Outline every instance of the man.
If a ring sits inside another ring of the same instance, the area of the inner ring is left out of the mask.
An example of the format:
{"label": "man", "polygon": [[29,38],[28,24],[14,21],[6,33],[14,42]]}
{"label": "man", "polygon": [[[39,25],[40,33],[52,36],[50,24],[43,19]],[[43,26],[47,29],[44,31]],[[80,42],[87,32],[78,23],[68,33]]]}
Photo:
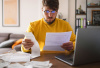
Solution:
{"label": "man", "polygon": [[[59,5],[59,1],[57,0],[42,0],[42,7],[43,17],[45,17],[41,19],[30,23],[30,24],[28,28],[27,32],[32,32],[34,35],[39,44],[40,48],[40,51],[42,51],[45,44],[46,31],[47,32],[63,32],[72,31],[72,34],[69,42],[67,42],[60,46],[66,50],[70,51],[74,49],[75,41],[75,36],[76,38],[75,34],[74,34],[72,29],[69,23],[63,20],[56,18],[58,11]],[[22,51],[25,52],[30,52],[31,51],[31,47],[34,46],[34,42],[33,42],[29,39],[25,39],[24,41],[23,39],[22,45],[23,43],[22,47]]]}

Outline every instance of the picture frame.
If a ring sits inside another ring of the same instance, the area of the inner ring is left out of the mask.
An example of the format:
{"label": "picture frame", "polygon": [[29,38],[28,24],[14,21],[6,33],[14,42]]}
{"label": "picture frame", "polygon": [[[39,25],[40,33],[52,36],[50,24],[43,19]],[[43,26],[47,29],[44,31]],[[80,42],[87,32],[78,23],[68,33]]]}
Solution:
{"label": "picture frame", "polygon": [[91,21],[93,25],[100,25],[100,10],[92,10],[91,17]]}
{"label": "picture frame", "polygon": [[19,0],[2,0],[2,26],[5,27],[19,27],[20,25],[20,4]]}

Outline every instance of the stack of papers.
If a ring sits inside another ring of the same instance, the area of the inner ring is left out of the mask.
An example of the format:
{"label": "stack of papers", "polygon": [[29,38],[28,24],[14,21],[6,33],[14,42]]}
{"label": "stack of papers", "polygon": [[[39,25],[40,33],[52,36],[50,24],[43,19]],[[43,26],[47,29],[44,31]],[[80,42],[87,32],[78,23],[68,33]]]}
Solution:
{"label": "stack of papers", "polygon": [[5,68],[9,65],[11,64],[8,62],[3,62],[1,63],[0,64],[0,68]]}
{"label": "stack of papers", "polygon": [[[5,68],[3,67],[10,68],[50,68],[52,65],[53,64],[48,61],[30,61],[31,57],[31,54],[22,52],[17,52],[14,50],[12,50],[8,53],[4,54],[0,54],[0,60],[1,58],[0,63],[0,68]],[[25,62],[25,64],[24,64],[16,63],[18,62]],[[16,62],[13,64],[10,63],[12,62]]]}
{"label": "stack of papers", "polygon": [[34,68],[50,68],[52,65],[53,64],[48,61],[30,61],[32,62],[28,62],[23,65],[27,66],[29,65],[32,66]]}
{"label": "stack of papers", "polygon": [[31,54],[22,52],[16,52],[14,53],[12,52],[16,50],[13,50],[13,51],[9,53],[3,54],[0,55],[0,59],[5,60],[3,61],[14,62],[29,62],[31,57],[30,58]]}
{"label": "stack of papers", "polygon": [[3,67],[10,68],[50,68],[52,65],[53,64],[48,62],[50,61],[30,61],[32,62],[28,62],[24,64],[16,63],[14,64],[10,64],[9,62],[0,63],[0,68],[5,68]]}

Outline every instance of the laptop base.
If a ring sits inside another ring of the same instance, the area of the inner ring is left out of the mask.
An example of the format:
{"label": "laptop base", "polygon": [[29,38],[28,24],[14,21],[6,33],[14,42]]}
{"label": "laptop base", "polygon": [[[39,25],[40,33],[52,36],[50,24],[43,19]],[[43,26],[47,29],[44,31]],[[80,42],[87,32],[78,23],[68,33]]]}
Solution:
{"label": "laptop base", "polygon": [[72,66],[73,66],[73,55],[72,54],[70,55],[60,54],[62,55],[58,55],[54,57],[59,60]]}

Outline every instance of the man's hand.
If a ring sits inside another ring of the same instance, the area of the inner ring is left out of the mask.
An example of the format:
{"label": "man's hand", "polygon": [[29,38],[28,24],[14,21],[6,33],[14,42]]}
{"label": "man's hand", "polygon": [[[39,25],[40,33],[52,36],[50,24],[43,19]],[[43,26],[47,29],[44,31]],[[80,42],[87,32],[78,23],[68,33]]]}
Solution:
{"label": "man's hand", "polygon": [[22,43],[25,49],[28,50],[35,44],[29,39],[24,39]]}
{"label": "man's hand", "polygon": [[73,49],[73,42],[69,41],[70,42],[64,43],[63,44],[61,47],[64,49],[69,51]]}

